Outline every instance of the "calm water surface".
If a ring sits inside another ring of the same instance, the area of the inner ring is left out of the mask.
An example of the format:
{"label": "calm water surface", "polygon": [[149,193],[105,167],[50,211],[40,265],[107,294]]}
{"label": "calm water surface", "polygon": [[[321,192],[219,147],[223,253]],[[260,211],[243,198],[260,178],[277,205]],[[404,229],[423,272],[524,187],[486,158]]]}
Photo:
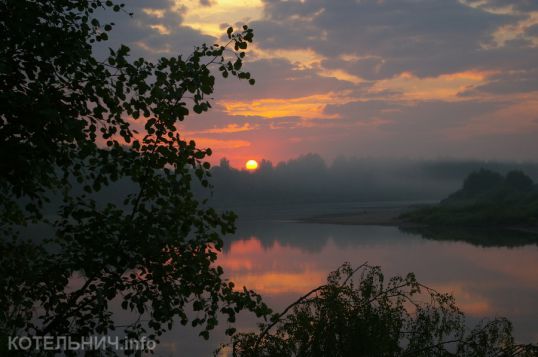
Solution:
{"label": "calm water surface", "polygon": [[[347,260],[357,266],[365,262],[381,266],[386,276],[402,275],[414,271],[419,281],[438,290],[454,294],[459,307],[465,312],[470,322],[474,323],[485,317],[502,316],[508,317],[514,323],[514,334],[520,342],[538,342],[538,240],[536,236],[497,231],[405,232],[395,227],[375,226],[350,226],[300,223],[270,218],[262,219],[248,218],[239,222],[236,236],[227,240],[224,251],[219,261],[231,280],[240,286],[244,285],[262,294],[271,307],[279,311],[309,290],[324,283],[327,275]],[[209,341],[202,341],[191,328],[175,330],[163,337],[156,354],[165,356],[209,356],[219,343],[224,342],[223,331],[227,326],[223,323]],[[239,329],[244,331],[255,328],[256,319],[245,315],[239,322]]]}

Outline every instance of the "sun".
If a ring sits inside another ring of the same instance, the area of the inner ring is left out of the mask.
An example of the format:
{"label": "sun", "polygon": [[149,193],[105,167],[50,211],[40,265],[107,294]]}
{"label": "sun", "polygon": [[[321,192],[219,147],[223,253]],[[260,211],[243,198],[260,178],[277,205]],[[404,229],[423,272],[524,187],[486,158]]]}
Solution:
{"label": "sun", "polygon": [[258,168],[258,164],[257,161],[251,159],[246,162],[245,167],[247,170],[252,171],[256,170]]}

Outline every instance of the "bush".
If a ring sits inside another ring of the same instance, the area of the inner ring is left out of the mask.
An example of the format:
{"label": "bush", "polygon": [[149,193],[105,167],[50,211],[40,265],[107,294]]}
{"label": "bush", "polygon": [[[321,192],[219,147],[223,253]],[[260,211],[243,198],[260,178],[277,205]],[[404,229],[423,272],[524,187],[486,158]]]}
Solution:
{"label": "bush", "polygon": [[512,327],[508,320],[501,318],[482,323],[470,331],[466,330],[464,314],[456,306],[453,296],[438,292],[418,282],[412,272],[404,277],[396,276],[386,280],[379,267],[374,267],[364,264],[354,269],[347,263],[329,275],[327,283],[311,291],[286,308],[282,313],[273,315],[270,321],[260,325],[259,333],[240,333],[232,339],[233,356],[427,356],[481,356],[504,355],[537,355],[537,346],[524,346],[515,344],[511,333]]}

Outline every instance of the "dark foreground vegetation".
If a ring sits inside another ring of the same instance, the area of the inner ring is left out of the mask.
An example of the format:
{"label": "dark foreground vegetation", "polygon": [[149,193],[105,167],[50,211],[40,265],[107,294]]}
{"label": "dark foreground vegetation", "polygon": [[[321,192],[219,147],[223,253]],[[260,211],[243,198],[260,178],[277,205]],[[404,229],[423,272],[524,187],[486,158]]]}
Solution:
{"label": "dark foreground vegetation", "polygon": [[[217,75],[240,79],[254,85],[254,80],[242,67],[245,50],[253,38],[253,31],[245,25],[238,31],[228,28],[224,45],[199,45],[188,56],[172,55],[154,60],[131,57],[129,47],[108,48],[102,59],[95,56],[94,47],[104,47],[115,24],[102,14],[128,19],[124,4],[109,0],[0,0],[0,317],[1,355],[7,355],[8,337],[70,336],[75,343],[88,336],[120,335],[124,339],[147,339],[158,342],[158,337],[178,324],[196,326],[200,336],[207,339],[221,318],[233,321],[238,311],[247,310],[261,316],[269,311],[255,292],[234,287],[223,275],[223,270],[216,262],[217,254],[222,248],[224,235],[235,231],[234,213],[216,211],[196,198],[191,188],[194,182],[207,188],[210,164],[206,161],[212,152],[180,137],[177,125],[189,116],[208,111]],[[119,201],[97,201],[95,197],[106,188],[125,181],[133,183],[134,188]],[[35,347],[28,350],[10,351],[9,354],[29,355],[80,354],[77,350],[47,351]],[[93,352],[98,355],[136,353],[132,348],[122,351],[106,349]],[[29,228],[39,232],[37,236],[28,235]]]}
{"label": "dark foreground vegetation", "polygon": [[510,171],[505,176],[493,171],[482,169],[468,175],[464,181],[461,189],[452,194],[435,206],[423,208],[403,214],[401,218],[409,222],[431,225],[451,225],[492,227],[502,226],[538,228],[538,187],[529,176],[520,171]]}
{"label": "dark foreground vegetation", "polygon": [[356,268],[345,264],[329,276],[326,284],[312,290],[287,307],[282,313],[273,315],[269,321],[260,325],[259,332],[238,334],[232,337],[231,347],[235,356],[416,356],[537,356],[538,346],[516,344],[512,336],[512,324],[502,317],[483,321],[472,329],[466,328],[464,314],[458,309],[452,296],[438,292],[418,282],[412,272],[404,277],[398,276],[386,279],[380,269],[364,264]]}

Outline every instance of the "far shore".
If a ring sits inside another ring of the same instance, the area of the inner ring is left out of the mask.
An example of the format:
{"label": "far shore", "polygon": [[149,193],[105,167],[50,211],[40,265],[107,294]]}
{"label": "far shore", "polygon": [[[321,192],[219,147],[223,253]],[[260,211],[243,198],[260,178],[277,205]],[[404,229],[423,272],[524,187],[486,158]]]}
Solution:
{"label": "far shore", "polygon": [[[415,223],[403,220],[400,217],[403,213],[414,210],[420,207],[424,207],[428,205],[413,205],[409,206],[373,207],[365,207],[352,212],[327,214],[320,215],[299,219],[298,222],[324,224],[349,225],[367,225],[392,226],[406,228],[411,228],[428,227],[425,224]],[[506,230],[518,231],[523,233],[538,234],[538,227],[534,226],[518,225],[516,226],[499,226],[498,228]],[[490,227],[469,227],[472,228],[492,228]]]}

